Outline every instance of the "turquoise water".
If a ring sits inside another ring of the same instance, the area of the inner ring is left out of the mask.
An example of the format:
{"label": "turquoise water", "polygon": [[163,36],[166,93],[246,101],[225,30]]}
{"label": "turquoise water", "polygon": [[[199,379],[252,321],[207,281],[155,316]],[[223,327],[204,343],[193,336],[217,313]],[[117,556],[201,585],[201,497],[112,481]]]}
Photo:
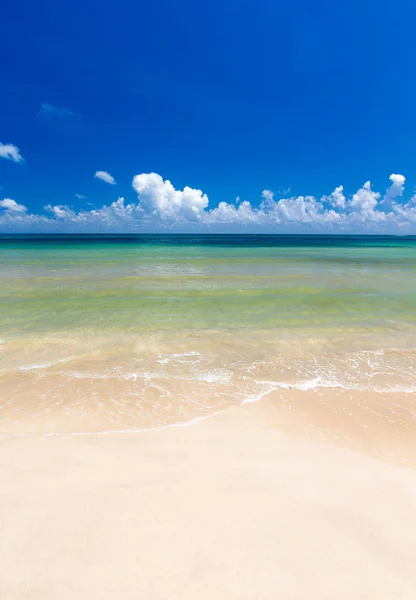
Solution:
{"label": "turquoise water", "polygon": [[144,331],[223,328],[227,330],[273,328],[279,329],[314,330],[319,334],[329,331],[387,331],[407,333],[416,329],[416,238],[289,238],[262,236],[194,236],[75,238],[51,238],[0,238],[0,258],[1,304],[0,329],[3,337],[74,332]]}
{"label": "turquoise water", "polygon": [[[184,417],[199,415],[198,410],[184,410],[202,396],[205,411],[207,399],[220,397],[223,403],[262,393],[269,385],[335,385],[412,390],[416,380],[414,366],[416,343],[416,237],[340,236],[230,236],[142,235],[138,236],[0,236],[0,348],[3,404],[30,393],[36,398],[59,397],[53,390],[64,389],[91,399],[103,394],[94,382],[109,380],[118,403],[140,397],[158,411],[166,390],[173,406],[182,402]],[[153,381],[163,389],[158,396]]]}

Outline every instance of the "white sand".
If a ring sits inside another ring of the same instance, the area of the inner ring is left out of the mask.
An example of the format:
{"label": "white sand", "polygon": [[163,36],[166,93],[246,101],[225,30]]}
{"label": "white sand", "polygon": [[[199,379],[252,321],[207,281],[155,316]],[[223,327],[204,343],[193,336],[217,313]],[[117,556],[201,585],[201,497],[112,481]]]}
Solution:
{"label": "white sand", "polygon": [[0,440],[0,600],[129,600],[294,599],[339,600],[416,599],[416,470],[385,462],[358,452],[279,431],[271,402],[265,401],[231,410],[188,427],[172,428],[141,434],[122,434],[101,436],[5,438]]}

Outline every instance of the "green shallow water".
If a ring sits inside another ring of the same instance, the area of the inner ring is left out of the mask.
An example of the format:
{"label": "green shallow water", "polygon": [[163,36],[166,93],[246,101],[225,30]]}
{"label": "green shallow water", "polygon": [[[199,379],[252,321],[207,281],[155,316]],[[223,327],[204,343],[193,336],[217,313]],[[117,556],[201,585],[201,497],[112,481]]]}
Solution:
{"label": "green shallow water", "polygon": [[290,238],[214,236],[113,237],[101,238],[42,237],[13,239],[3,236],[0,240],[0,334],[2,338],[75,332],[101,333],[122,331],[137,332],[192,329],[203,330],[214,328],[245,331],[274,328],[278,336],[279,330],[316,331],[319,335],[348,332],[414,332],[416,323],[416,240],[412,238],[317,238]]}

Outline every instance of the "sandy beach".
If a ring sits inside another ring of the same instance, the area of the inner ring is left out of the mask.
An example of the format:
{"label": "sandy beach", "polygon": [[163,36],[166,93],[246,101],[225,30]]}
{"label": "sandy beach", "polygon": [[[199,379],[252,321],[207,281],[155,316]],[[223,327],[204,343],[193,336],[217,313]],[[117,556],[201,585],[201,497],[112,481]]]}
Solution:
{"label": "sandy beach", "polygon": [[0,238],[0,304],[8,309],[0,312],[0,600],[277,600],[414,600],[416,596],[416,314],[414,310],[416,239],[338,237],[326,239],[270,236],[107,236]]}
{"label": "sandy beach", "polygon": [[[5,437],[0,440],[0,467],[2,475],[0,494],[0,596],[2,600],[103,599],[111,598],[192,599],[231,598],[239,599],[414,599],[416,592],[416,522],[414,511],[416,500],[416,476],[414,468],[383,459],[331,439],[329,423],[323,441],[301,426],[302,419],[283,418],[284,411],[276,409],[276,398],[270,397],[256,403],[235,407],[186,427],[171,427],[145,433],[46,437]],[[382,446],[380,435],[368,445]],[[412,452],[410,440],[406,447]]]}

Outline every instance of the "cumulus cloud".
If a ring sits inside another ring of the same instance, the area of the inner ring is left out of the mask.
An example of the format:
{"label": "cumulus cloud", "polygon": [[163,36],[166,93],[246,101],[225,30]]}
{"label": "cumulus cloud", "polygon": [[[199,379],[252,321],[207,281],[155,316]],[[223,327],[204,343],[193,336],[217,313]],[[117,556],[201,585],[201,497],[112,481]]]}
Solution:
{"label": "cumulus cloud", "polygon": [[253,210],[253,209],[248,201],[243,201],[238,203],[238,205],[233,205],[226,202],[220,202],[217,208],[210,210],[205,216],[205,222],[210,225],[221,224],[237,224],[244,227],[251,224],[257,224],[261,222],[261,218],[262,212],[258,210]]}
{"label": "cumulus cloud", "polygon": [[0,208],[6,209],[8,211],[20,213],[24,213],[28,210],[27,209],[24,205],[20,204],[18,204],[15,200],[8,198],[4,198],[6,199],[0,200]]}
{"label": "cumulus cloud", "polygon": [[58,219],[67,219],[71,216],[75,215],[75,212],[70,209],[69,207],[62,205],[52,205],[48,204],[50,205],[45,206],[45,210],[49,211],[50,212]]}
{"label": "cumulus cloud", "polygon": [[210,208],[208,196],[199,189],[186,186],[182,189],[176,189],[173,184],[156,173],[142,173],[133,178],[133,187],[138,199],[128,204],[122,197],[112,203],[98,208],[76,210],[61,204],[45,206],[45,214],[30,214],[23,205],[19,205],[9,198],[0,202],[0,229],[55,231],[153,231],[171,228],[182,231],[238,231],[242,229],[257,232],[289,232],[404,233],[416,233],[416,196],[404,201],[405,176],[394,174],[390,175],[390,185],[383,196],[373,189],[369,180],[353,194],[347,195],[342,185],[335,188],[331,194],[322,196],[302,195],[280,198],[270,190],[264,190],[255,206],[247,200],[230,202],[222,201],[216,206]]}
{"label": "cumulus cloud", "polygon": [[370,181],[367,181],[353,196],[349,204],[349,207],[357,217],[359,219],[364,222],[367,221],[376,221],[385,220],[386,214],[382,211],[376,210],[378,202],[380,198],[380,193],[372,191]]}
{"label": "cumulus cloud", "polygon": [[391,182],[390,188],[388,188],[382,201],[383,205],[387,208],[392,207],[392,202],[403,195],[405,187],[405,182],[406,178],[400,174],[391,174],[389,178]]}
{"label": "cumulus cloud", "polygon": [[346,199],[344,195],[343,190],[345,188],[341,185],[336,187],[334,191],[328,196],[323,196],[322,201],[326,202],[336,209],[344,209],[346,204]]}
{"label": "cumulus cloud", "polygon": [[25,161],[21,155],[19,148],[12,144],[4,144],[0,142],[0,157],[11,160],[16,163],[20,163]]}
{"label": "cumulus cloud", "polygon": [[115,179],[107,172],[105,171],[97,171],[94,176],[96,178],[100,179],[105,182],[110,184],[115,185],[116,183]]}
{"label": "cumulus cloud", "polygon": [[270,190],[266,189],[262,191],[262,196],[263,202],[268,203],[272,203],[274,200],[274,193]]}
{"label": "cumulus cloud", "polygon": [[175,189],[169,180],[164,181],[162,177],[158,174],[154,173],[144,174],[134,176],[133,183],[133,187],[138,195],[140,209],[147,215],[160,218],[163,221],[202,221],[204,217],[204,212],[208,205],[208,197],[200,190],[191,188],[187,186],[181,191]]}

